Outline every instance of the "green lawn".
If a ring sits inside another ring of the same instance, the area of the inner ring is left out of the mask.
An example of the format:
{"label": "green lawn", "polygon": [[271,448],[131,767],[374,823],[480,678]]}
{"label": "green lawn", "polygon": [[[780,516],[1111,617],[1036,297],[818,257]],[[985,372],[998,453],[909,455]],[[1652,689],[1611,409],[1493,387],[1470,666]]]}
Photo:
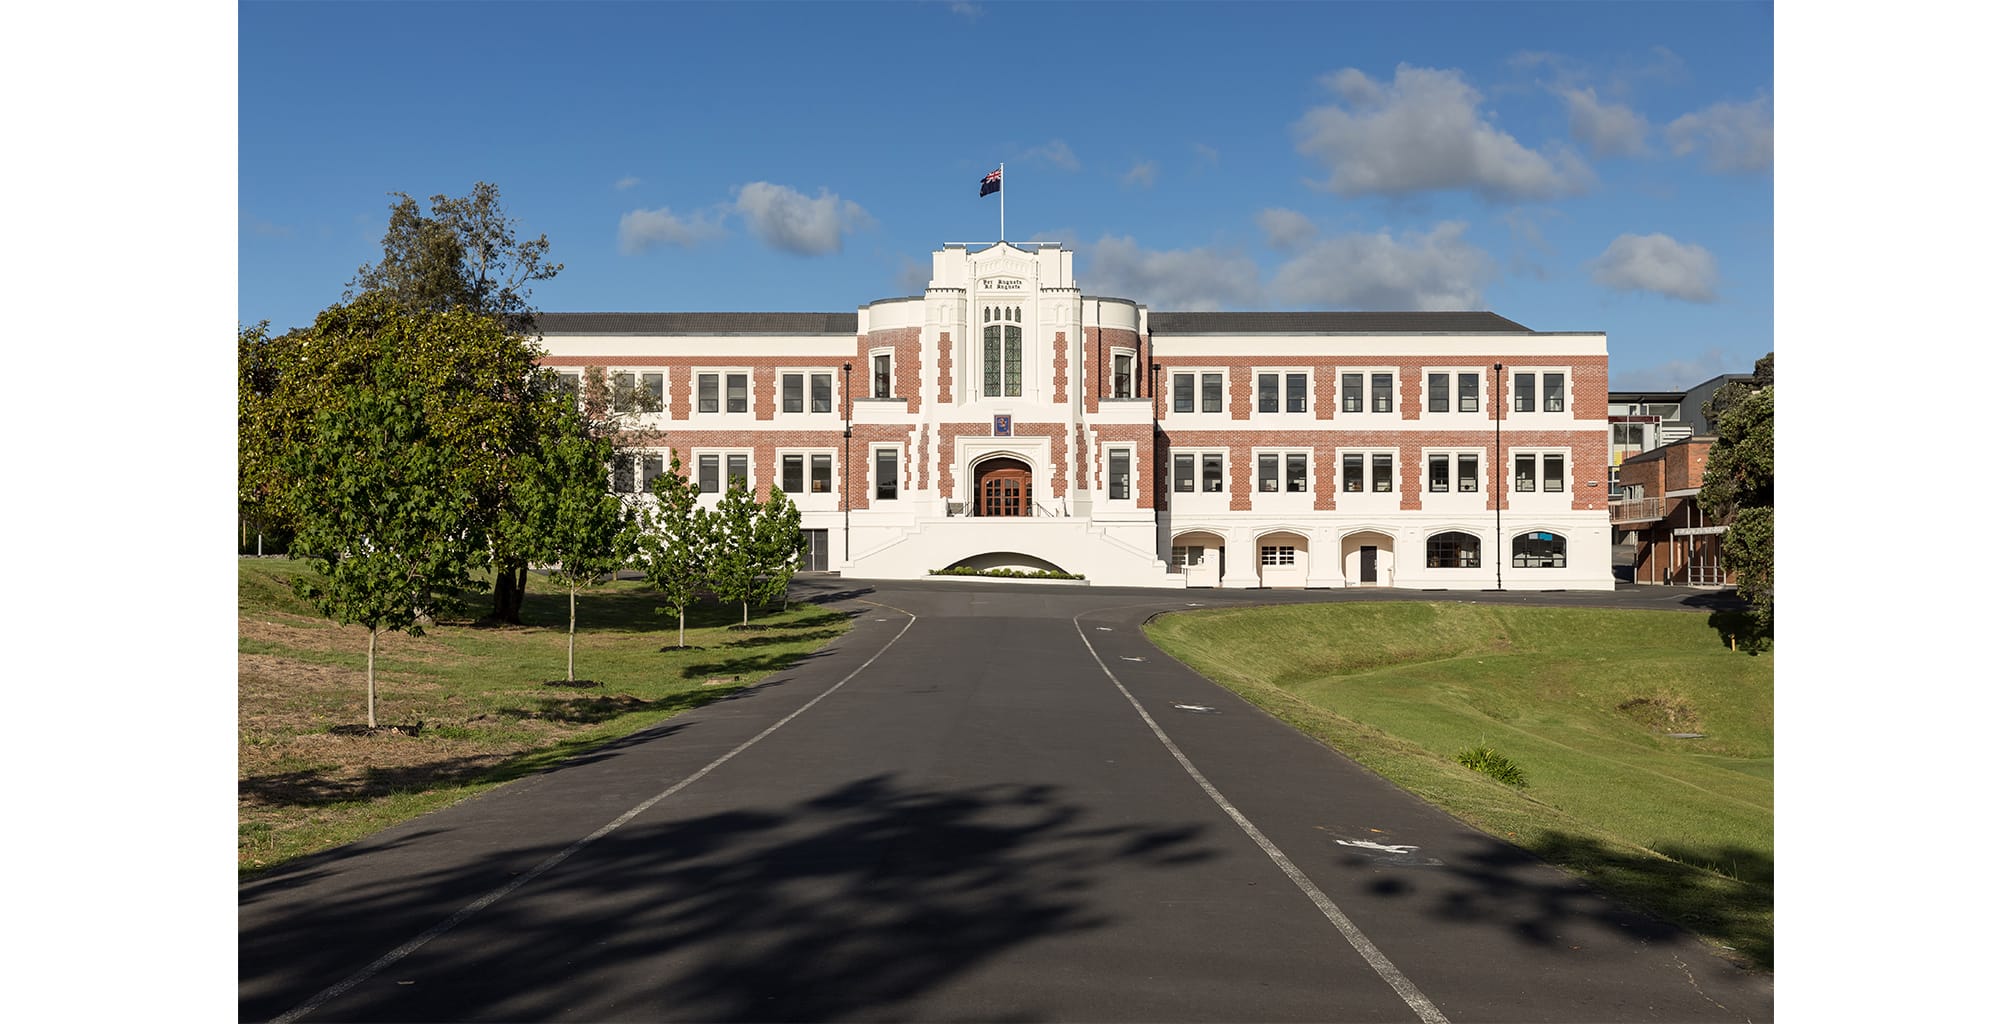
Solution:
{"label": "green lawn", "polygon": [[[1440,807],[1586,877],[1623,899],[1717,941],[1760,967],[1772,966],[1773,788],[1772,655],[1731,651],[1709,617],[1697,613],[1533,608],[1439,602],[1362,603],[1183,613],[1159,618],[1146,627],[1151,640],[1204,674]],[[1524,770],[1528,788],[1517,790],[1459,765],[1454,757],[1470,747],[1492,747]]]}
{"label": "green lawn", "polygon": [[[677,648],[676,621],[657,613],[658,596],[638,582],[617,582],[580,596],[575,685],[566,685],[567,595],[534,574],[523,609],[524,626],[491,627],[453,619],[427,629],[425,636],[380,635],[377,663],[378,719],[380,732],[364,731],[366,631],[322,619],[290,590],[290,581],[309,572],[303,563],[274,559],[239,559],[239,869],[246,876],[364,835],[547,766],[760,681],[845,632],[851,623],[843,613],[808,605],[756,613],[749,630],[738,629],[741,607],[701,606],[687,615],[686,648]],[[476,594],[471,614],[487,609],[486,598]]]}

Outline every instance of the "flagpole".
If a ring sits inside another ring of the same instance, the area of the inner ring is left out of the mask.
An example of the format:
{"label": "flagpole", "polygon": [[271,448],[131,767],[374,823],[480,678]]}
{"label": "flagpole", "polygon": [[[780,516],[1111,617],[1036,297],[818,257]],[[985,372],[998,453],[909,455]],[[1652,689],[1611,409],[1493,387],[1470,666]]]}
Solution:
{"label": "flagpole", "polygon": [[1005,202],[1003,176],[1003,162],[999,163],[1000,181],[1000,241],[1004,242],[1006,238],[1004,227],[1005,220],[1004,215]]}

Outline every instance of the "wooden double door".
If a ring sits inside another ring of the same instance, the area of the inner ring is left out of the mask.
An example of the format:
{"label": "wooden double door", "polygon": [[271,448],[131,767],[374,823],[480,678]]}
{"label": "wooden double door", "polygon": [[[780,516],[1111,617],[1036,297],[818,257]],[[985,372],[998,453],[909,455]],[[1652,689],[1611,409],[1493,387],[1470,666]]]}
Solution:
{"label": "wooden double door", "polygon": [[1033,501],[1031,487],[1031,468],[1013,459],[990,459],[974,468],[974,492],[977,500],[976,514],[980,516],[1029,516],[1033,514]]}

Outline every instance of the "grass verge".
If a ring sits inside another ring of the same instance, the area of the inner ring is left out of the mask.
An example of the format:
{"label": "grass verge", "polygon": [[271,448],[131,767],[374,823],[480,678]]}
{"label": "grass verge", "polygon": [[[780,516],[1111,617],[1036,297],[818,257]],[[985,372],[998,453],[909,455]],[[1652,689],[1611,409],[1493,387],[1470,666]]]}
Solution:
{"label": "grass verge", "polygon": [[365,730],[365,632],[321,618],[290,590],[290,581],[309,572],[303,563],[272,559],[239,559],[239,874],[245,879],[307,854],[330,848],[555,764],[636,730],[759,682],[847,631],[851,621],[842,613],[804,604],[758,616],[756,630],[739,630],[740,608],[704,605],[688,612],[685,648],[677,648],[676,622],[657,613],[658,597],[641,583],[622,581],[580,595],[575,682],[566,682],[567,598],[534,574],[523,608],[524,626],[477,626],[472,620],[446,621],[417,636],[381,634],[377,662],[377,733]]}
{"label": "grass verge", "polygon": [[[1701,614],[1395,602],[1297,606],[1183,613],[1156,618],[1145,631],[1162,649],[1259,707],[1450,813],[1591,881],[1616,897],[1711,940],[1751,966],[1772,970],[1773,909],[1772,655],[1731,650],[1714,621]],[[1459,764],[1463,751],[1492,749],[1521,771],[1527,785],[1515,788]]]}

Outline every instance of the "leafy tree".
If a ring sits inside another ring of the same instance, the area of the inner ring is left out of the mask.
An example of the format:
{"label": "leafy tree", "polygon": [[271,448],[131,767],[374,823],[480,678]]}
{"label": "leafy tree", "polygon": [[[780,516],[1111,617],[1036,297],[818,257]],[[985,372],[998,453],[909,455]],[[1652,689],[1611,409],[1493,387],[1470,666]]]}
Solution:
{"label": "leafy tree", "polygon": [[423,623],[454,602],[485,555],[484,537],[467,526],[479,498],[475,476],[437,432],[430,408],[433,386],[392,348],[406,333],[389,330],[378,337],[383,346],[362,377],[339,386],[326,407],[316,412],[301,444],[288,449],[284,456],[298,528],[290,554],[307,559],[318,577],[298,581],[296,589],[322,613],[344,624],[360,624],[370,632],[367,660],[367,725],[375,729],[375,655],[379,633],[395,629],[421,636]]}
{"label": "leafy tree", "polygon": [[1749,395],[1758,390],[1772,387],[1773,352],[1756,361],[1752,382],[1733,380],[1720,387],[1704,404],[1701,410],[1706,432],[1716,434],[1720,420],[1728,410]]}
{"label": "leafy tree", "polygon": [[743,625],[747,625],[749,604],[760,604],[779,595],[786,587],[797,558],[799,513],[781,489],[772,486],[767,502],[758,502],[742,480],[733,479],[714,510],[719,545],[712,560],[710,576],[713,590],[722,601],[739,601],[743,607]]}
{"label": "leafy tree", "polygon": [[1772,353],[1756,365],[1756,384],[1765,379],[1766,385],[1729,401],[1719,420],[1716,439],[1710,452],[1699,502],[1727,527],[1721,541],[1724,560],[1736,576],[1738,590],[1754,609],[1756,624],[1765,636],[1771,632],[1774,582],[1773,545],[1774,412],[1773,408]]}
{"label": "leafy tree", "polygon": [[574,681],[578,594],[626,564],[636,544],[633,515],[621,499],[609,491],[607,473],[613,447],[608,440],[590,435],[585,419],[569,405],[554,408],[554,420],[529,467],[530,475],[519,493],[523,515],[509,526],[524,533],[512,546],[538,561],[552,565],[551,576],[569,590],[567,681]]}
{"label": "leafy tree", "polygon": [[652,585],[666,596],[661,611],[678,619],[679,647],[685,646],[685,613],[707,586],[709,558],[716,546],[714,516],[700,504],[698,485],[686,477],[676,451],[672,451],[667,469],[650,484],[654,501],[643,503],[638,510],[640,533],[636,564]]}
{"label": "leafy tree", "polygon": [[564,265],[548,261],[549,241],[542,233],[536,240],[518,242],[515,220],[505,214],[497,185],[477,181],[466,197],[431,196],[431,214],[421,214],[418,203],[406,193],[395,193],[380,262],[359,267],[344,296],[345,301],[376,293],[409,310],[439,312],[458,307],[504,318],[515,331],[530,331],[535,310],[529,304],[529,283],[556,277]]}
{"label": "leafy tree", "polygon": [[[495,319],[512,334],[536,337],[535,309],[529,303],[530,283],[556,277],[564,265],[548,261],[549,242],[543,234],[530,241],[517,240],[517,222],[506,214],[496,185],[477,181],[467,196],[434,195],[425,214],[409,194],[395,193],[379,263],[360,267],[344,295],[345,302],[372,297],[411,312],[443,312],[457,308]],[[523,468],[506,465],[528,452],[535,440],[521,430],[515,438],[496,438],[479,456],[499,464],[483,497],[481,516],[493,527],[524,514],[512,498],[511,483],[524,477]],[[500,622],[519,623],[529,564],[527,554],[510,546],[524,532],[505,528],[492,530],[496,575],[491,617]]]}
{"label": "leafy tree", "polygon": [[254,525],[263,534],[283,528],[288,519],[284,488],[287,477],[280,463],[285,450],[276,444],[266,417],[286,371],[296,360],[299,348],[297,335],[290,334],[275,338],[269,335],[269,322],[263,321],[256,325],[238,327],[238,499],[240,520]]}

